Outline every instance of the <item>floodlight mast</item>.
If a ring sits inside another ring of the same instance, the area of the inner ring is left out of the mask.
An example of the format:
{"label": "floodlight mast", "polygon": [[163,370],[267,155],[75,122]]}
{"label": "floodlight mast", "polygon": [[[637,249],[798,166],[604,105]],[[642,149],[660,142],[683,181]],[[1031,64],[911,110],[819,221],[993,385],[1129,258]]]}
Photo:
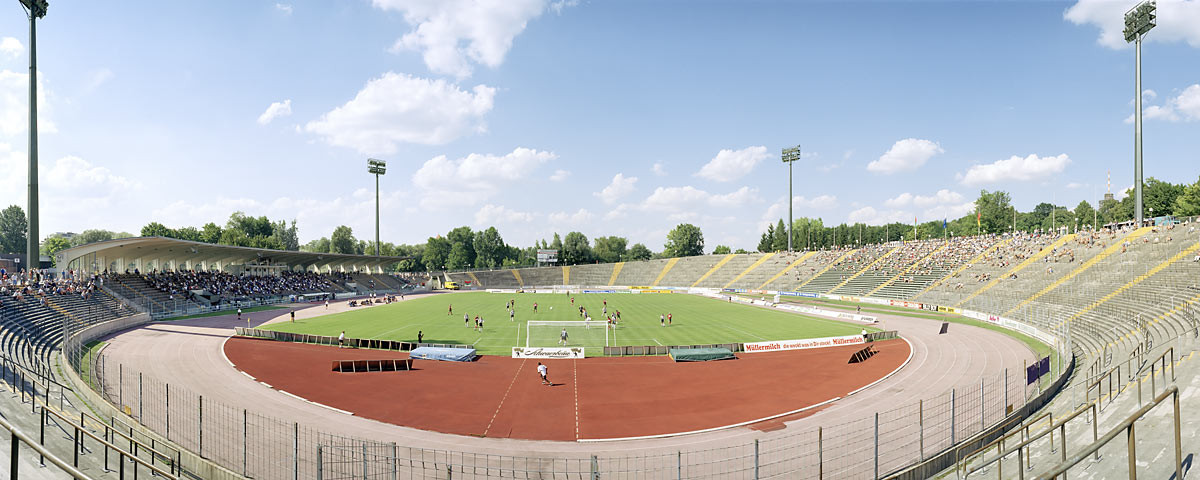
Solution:
{"label": "floodlight mast", "polygon": [[788,209],[787,242],[787,249],[789,253],[793,250],[792,241],[793,216],[792,171],[792,163],[801,158],[801,145],[790,148],[783,148],[781,154],[781,158],[783,162],[788,164],[788,195],[787,199]]}
{"label": "floodlight mast", "polygon": [[386,161],[370,158],[368,160],[368,172],[375,175],[376,185],[376,228],[375,255],[380,257],[379,208],[379,176],[386,173]]}
{"label": "floodlight mast", "polygon": [[1141,74],[1141,53],[1142,39],[1156,24],[1156,1],[1150,0],[1141,3],[1126,12],[1124,19],[1125,26],[1123,32],[1126,41],[1135,43],[1136,58],[1135,79],[1135,158],[1134,201],[1135,219],[1139,228],[1144,224],[1143,201],[1142,134],[1142,97]]}
{"label": "floodlight mast", "polygon": [[37,145],[36,81],[37,77],[36,62],[36,19],[45,17],[48,6],[47,0],[19,0],[27,12],[30,22],[29,32],[30,38],[29,95],[28,206],[27,247],[26,270],[31,270],[40,267],[38,194]]}

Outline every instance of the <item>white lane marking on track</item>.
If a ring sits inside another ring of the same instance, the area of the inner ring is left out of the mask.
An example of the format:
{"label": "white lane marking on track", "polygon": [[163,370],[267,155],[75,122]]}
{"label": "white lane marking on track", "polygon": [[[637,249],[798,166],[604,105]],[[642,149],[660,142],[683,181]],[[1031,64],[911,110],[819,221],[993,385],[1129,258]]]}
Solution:
{"label": "white lane marking on track", "polygon": [[575,436],[577,441],[580,437],[580,423],[578,386],[579,382],[577,371],[577,360],[572,360],[573,368],[575,403]]}
{"label": "white lane marking on track", "polygon": [[517,371],[514,375],[514,377],[504,395],[499,403],[495,412],[484,432],[482,436],[486,437],[495,419],[498,415],[502,407],[504,402],[511,391],[511,389],[517,380],[522,369],[526,362],[523,359]]}

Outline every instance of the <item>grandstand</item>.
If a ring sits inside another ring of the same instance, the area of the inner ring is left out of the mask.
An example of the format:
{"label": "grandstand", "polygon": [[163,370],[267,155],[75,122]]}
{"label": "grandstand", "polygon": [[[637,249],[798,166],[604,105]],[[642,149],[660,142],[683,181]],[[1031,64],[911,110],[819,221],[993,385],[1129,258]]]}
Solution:
{"label": "grandstand", "polygon": [[[813,252],[719,255],[600,264],[443,273],[446,279],[471,282],[479,288],[584,287],[651,287],[727,289],[764,293],[782,291],[850,298],[867,297],[925,302],[944,308],[965,308],[1020,321],[1070,338],[1077,371],[1045,411],[1054,412],[1055,422],[1101,395],[1096,382],[1116,381],[1127,386],[1102,396],[1106,416],[1097,424],[1102,433],[1134,413],[1155,394],[1169,395],[1166,384],[1192,385],[1198,368],[1193,358],[1200,326],[1200,264],[1196,260],[1200,244],[1193,222],[1173,226],[1057,235],[1025,234],[936,239]],[[0,304],[0,338],[6,383],[37,392],[40,407],[78,416],[81,405],[56,378],[55,366],[65,331],[73,335],[90,326],[118,325],[151,315],[201,310],[209,294],[190,294],[194,289],[173,290],[163,272],[142,273],[144,265],[210,266],[203,260],[185,254],[173,261],[115,258],[99,244],[68,251],[63,259],[74,265],[133,265],[130,273],[83,272],[72,288],[95,284],[87,298],[78,292],[46,295],[44,302],[30,297],[17,302],[9,293]],[[245,285],[283,285],[257,294],[240,296],[248,301],[279,301],[280,297],[318,292],[341,298],[374,291],[398,291],[411,287],[411,280],[384,274],[370,256],[329,264],[275,261]],[[945,450],[963,461],[937,464],[930,458],[887,473],[922,476],[950,465],[994,476],[998,464],[1013,472],[1015,456],[996,461],[989,453],[975,453],[986,441],[969,440],[961,451]],[[1157,451],[1171,454],[1172,415],[1158,415],[1139,422],[1139,457],[1153,458]],[[195,470],[236,467],[216,464],[188,450],[197,444],[158,432],[148,449],[179,443],[184,465]],[[1033,445],[1032,465],[1036,472],[1055,467],[1061,461],[1044,442]],[[75,344],[66,357],[75,368],[98,365],[83,361],[82,345]],[[1091,444],[1092,435],[1070,435],[1065,441],[1072,452]],[[85,455],[84,469],[99,477],[105,476],[96,455]],[[1105,455],[1096,468],[1118,468],[1123,456]],[[1047,421],[1031,414],[1031,432],[1045,432]],[[236,262],[224,261],[219,268],[242,272],[259,265],[232,267]],[[137,411],[123,416],[112,410],[122,423],[141,420]],[[1168,461],[1144,468],[1169,473]],[[1182,399],[1185,408],[1200,408],[1191,397]],[[1021,425],[1021,417],[1014,417],[1007,426]],[[146,426],[146,435],[154,435],[155,428]],[[1195,445],[1194,433],[1184,444]],[[1160,369],[1172,365],[1169,376]],[[23,373],[31,379],[14,380]],[[1139,397],[1136,384],[1146,391]],[[250,262],[259,263],[257,251]]]}

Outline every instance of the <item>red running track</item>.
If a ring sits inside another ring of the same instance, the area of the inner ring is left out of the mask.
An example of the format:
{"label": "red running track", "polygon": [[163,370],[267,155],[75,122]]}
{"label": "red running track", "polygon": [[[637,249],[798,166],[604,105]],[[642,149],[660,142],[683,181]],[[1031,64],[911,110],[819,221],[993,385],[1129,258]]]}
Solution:
{"label": "red running track", "polygon": [[225,343],[225,354],[239,369],[277,389],[366,418],[425,430],[474,436],[567,441],[671,434],[728,426],[789,412],[850,393],[894,371],[909,357],[910,347],[903,339],[874,343],[879,353],[863,364],[847,364],[849,358],[861,345],[780,352],[740,354],[738,360],[686,363],[676,363],[665,357],[603,357],[578,360],[545,360],[553,386],[542,385],[536,371],[537,361],[486,355],[471,363],[416,360],[413,372],[336,373],[330,368],[333,360],[406,358],[406,353],[350,349],[233,337]]}

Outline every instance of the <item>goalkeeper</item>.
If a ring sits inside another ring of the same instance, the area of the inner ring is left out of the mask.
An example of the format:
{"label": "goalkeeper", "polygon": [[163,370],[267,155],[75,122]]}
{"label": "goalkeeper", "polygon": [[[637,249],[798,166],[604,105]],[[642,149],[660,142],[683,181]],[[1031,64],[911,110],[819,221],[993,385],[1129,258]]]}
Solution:
{"label": "goalkeeper", "polygon": [[560,337],[559,344],[564,346],[568,344],[568,333],[565,327],[564,327],[560,333]]}

